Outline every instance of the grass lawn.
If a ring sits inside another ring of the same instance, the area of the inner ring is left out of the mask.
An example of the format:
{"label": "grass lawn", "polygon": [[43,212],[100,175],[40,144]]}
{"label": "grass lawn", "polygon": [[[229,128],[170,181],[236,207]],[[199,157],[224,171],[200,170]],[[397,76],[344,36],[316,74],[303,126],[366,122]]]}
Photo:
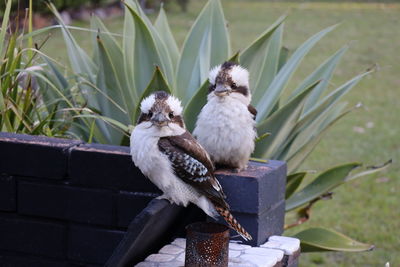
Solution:
{"label": "grass lawn", "polygon": [[[394,266],[400,262],[400,196],[400,166],[398,162],[400,155],[400,81],[400,4],[314,2],[310,3],[251,1],[222,1],[233,41],[233,51],[243,48],[282,14],[289,14],[285,28],[284,43],[289,49],[293,50],[310,36],[320,30],[331,25],[340,23],[337,29],[324,38],[305,60],[289,86],[293,86],[338,49],[344,45],[349,44],[350,48],[339,66],[333,81],[336,86],[342,83],[376,63],[380,70],[365,79],[345,98],[352,105],[362,101],[364,107],[346,117],[334,126],[303,166],[303,169],[314,169],[320,171],[337,164],[353,161],[360,161],[366,164],[379,164],[391,158],[395,161],[386,172],[364,178],[345,185],[335,190],[334,199],[329,201],[320,201],[314,208],[311,220],[303,226],[294,229],[286,234],[294,233],[309,226],[322,226],[340,231],[358,240],[374,244],[376,248],[373,252],[357,253],[329,253],[303,254],[301,258],[301,266],[383,266],[388,261]],[[181,13],[177,7],[171,7],[168,11],[171,26],[180,45],[205,1],[190,1],[189,13]],[[46,51],[56,57],[65,58],[60,52],[62,45],[59,34],[54,34],[50,41],[46,46]],[[123,19],[117,18],[105,21],[112,31],[121,32]],[[76,33],[85,48],[90,41],[86,34]]]}

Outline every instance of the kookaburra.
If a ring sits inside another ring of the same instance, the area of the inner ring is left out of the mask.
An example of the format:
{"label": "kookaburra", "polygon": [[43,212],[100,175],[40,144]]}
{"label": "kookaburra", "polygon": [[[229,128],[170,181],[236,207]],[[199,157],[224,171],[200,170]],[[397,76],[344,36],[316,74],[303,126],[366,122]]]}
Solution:
{"label": "kookaburra", "polygon": [[214,67],[209,74],[209,80],[210,86],[206,104],[202,109],[198,117],[193,134],[210,155],[215,164],[234,168],[238,171],[246,168],[251,154],[254,150],[256,136],[255,123],[256,109],[250,105],[251,99],[251,93],[249,89],[249,75],[248,71],[237,64],[232,62],[226,62],[221,65]]}
{"label": "kookaburra", "polygon": [[178,99],[162,91],[158,91],[142,100],[140,108],[141,112],[136,126],[131,135],[131,153],[134,164],[163,192],[162,198],[168,199],[169,201],[178,205],[186,206],[190,203],[197,205],[208,215],[215,218],[220,214],[232,228],[236,231],[246,240],[251,240],[252,238],[231,214],[221,186],[214,175],[214,166],[207,152],[186,129],[182,116],[182,106]]}

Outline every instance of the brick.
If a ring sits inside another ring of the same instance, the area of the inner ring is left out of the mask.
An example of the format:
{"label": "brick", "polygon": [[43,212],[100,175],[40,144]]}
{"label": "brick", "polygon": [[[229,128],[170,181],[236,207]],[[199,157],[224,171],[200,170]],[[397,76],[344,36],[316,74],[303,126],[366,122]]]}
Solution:
{"label": "brick", "polygon": [[112,192],[108,191],[100,190],[96,190],[73,188],[68,188],[68,219],[72,221],[95,224],[110,225],[115,225],[116,223],[114,216],[113,201],[113,197]]}
{"label": "brick", "polygon": [[127,227],[132,220],[145,208],[152,199],[158,196],[158,194],[150,193],[125,192],[120,192],[117,196],[117,221],[119,222],[116,224],[120,227]]}
{"label": "brick", "polygon": [[76,225],[72,225],[69,230],[68,239],[68,259],[83,262],[98,264],[104,264],[108,259],[111,255],[115,248],[123,237],[125,232],[121,231],[104,229],[98,228],[92,228]]}
{"label": "brick", "polygon": [[16,209],[16,183],[15,178],[7,175],[0,175],[0,210],[3,211],[15,211]]}
{"label": "brick", "polygon": [[18,213],[26,215],[31,215],[45,217],[49,218],[66,219],[67,213],[68,195],[68,191],[65,186],[55,185],[50,185],[23,181],[19,181],[18,186]]}
{"label": "brick", "polygon": [[[259,214],[254,214],[233,212],[234,216],[237,220],[252,236],[254,240],[248,241],[244,241],[235,231],[231,230],[231,238],[234,240],[239,240],[248,245],[254,246],[258,246],[265,243],[268,238],[273,235],[278,235],[282,234],[283,230],[284,219],[285,209],[285,204],[284,200],[282,200],[269,210],[263,213]],[[219,218],[218,221],[220,223],[226,224],[222,218]],[[213,219],[207,219],[211,221]]]}
{"label": "brick", "polygon": [[43,258],[33,257],[29,257],[25,255],[5,255],[4,256],[2,252],[0,252],[0,266],[5,267],[69,267],[68,263],[64,261],[57,261]]}
{"label": "brick", "polygon": [[11,251],[27,253],[40,256],[47,256],[53,258],[61,259],[65,258],[66,228],[64,225],[55,223],[37,220],[28,220],[25,218],[9,215],[2,214],[0,217],[0,249]]}
{"label": "brick", "polygon": [[71,179],[71,183],[76,184],[99,187],[117,189],[126,191],[143,192],[148,192],[161,193],[135,166],[129,154],[129,147],[116,146],[96,144],[86,144],[72,149],[69,167],[69,171]]}
{"label": "brick", "polygon": [[44,217],[61,219],[78,222],[95,224],[110,225],[115,225],[113,206],[113,195],[111,191],[98,190],[82,188],[74,188],[70,186],[38,183],[20,181],[18,187],[18,211],[22,214],[40,216]]}
{"label": "brick", "polygon": [[218,180],[219,180],[227,197],[227,201],[230,205],[232,211],[258,214],[266,211],[285,198],[286,172],[286,164],[280,161],[270,160],[267,164],[263,163],[251,162],[246,170],[239,173],[235,173],[231,170],[219,170],[216,172]]}
{"label": "brick", "polygon": [[41,178],[46,178],[61,179],[65,177],[67,173],[68,153],[68,149],[83,142],[77,141],[53,138],[7,133],[0,132],[0,173],[5,173],[17,176],[27,176]]}

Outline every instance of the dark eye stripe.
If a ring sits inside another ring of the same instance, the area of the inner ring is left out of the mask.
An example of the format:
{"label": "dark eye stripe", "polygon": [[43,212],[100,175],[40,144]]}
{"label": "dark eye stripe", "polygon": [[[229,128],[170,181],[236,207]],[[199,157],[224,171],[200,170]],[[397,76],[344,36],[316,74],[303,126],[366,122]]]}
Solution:
{"label": "dark eye stripe", "polygon": [[215,90],[216,85],[214,84],[210,84],[208,90],[209,93]]}
{"label": "dark eye stripe", "polygon": [[239,86],[233,89],[236,93],[237,92],[243,94],[244,96],[248,96],[248,94],[249,92],[247,87],[243,86]]}

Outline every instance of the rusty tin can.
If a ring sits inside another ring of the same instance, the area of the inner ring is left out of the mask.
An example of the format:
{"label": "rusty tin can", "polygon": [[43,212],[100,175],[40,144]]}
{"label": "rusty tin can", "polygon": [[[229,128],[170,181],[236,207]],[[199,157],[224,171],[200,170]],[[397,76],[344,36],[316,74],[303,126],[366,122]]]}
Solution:
{"label": "rusty tin can", "polygon": [[230,238],[228,226],[216,223],[200,222],[190,224],[186,227],[187,235],[186,242],[185,267],[224,267],[228,266],[229,238]]}

